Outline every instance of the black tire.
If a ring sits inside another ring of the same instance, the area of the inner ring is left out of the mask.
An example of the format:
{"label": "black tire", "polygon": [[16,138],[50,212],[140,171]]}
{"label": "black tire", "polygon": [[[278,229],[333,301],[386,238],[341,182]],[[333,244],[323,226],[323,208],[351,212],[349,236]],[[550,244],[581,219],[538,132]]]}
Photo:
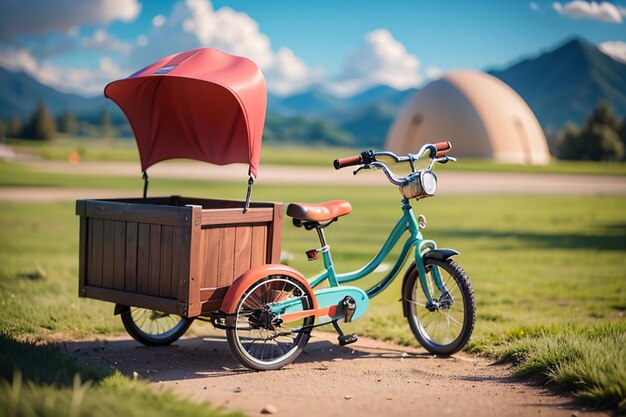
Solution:
{"label": "black tire", "polygon": [[306,310],[312,308],[313,304],[312,295],[302,283],[290,277],[281,275],[271,275],[257,280],[246,290],[237,304],[235,314],[227,319],[227,324],[230,328],[226,330],[227,339],[233,356],[245,366],[251,369],[261,371],[278,369],[294,361],[301,353],[310,338],[311,327],[315,321],[313,315],[293,323],[275,325],[270,328],[266,325],[268,317],[262,308],[269,303],[299,297],[303,303],[302,308]]}
{"label": "black tire", "polygon": [[166,346],[176,341],[186,332],[193,321],[193,318],[186,318],[173,314],[162,313],[160,311],[127,306],[120,306],[121,312],[120,314],[123,325],[130,336],[137,341],[147,346]]}
{"label": "black tire", "polygon": [[444,306],[431,311],[426,308],[426,298],[422,290],[417,269],[413,263],[406,274],[403,285],[403,303],[404,313],[411,329],[419,343],[431,353],[445,356],[454,354],[462,349],[469,340],[474,328],[476,313],[476,309],[474,293],[466,273],[452,258],[442,261],[431,258],[425,258],[425,264],[429,286],[433,299],[439,301],[444,300],[442,292],[434,285],[431,272],[433,267],[438,267],[442,279],[453,300],[451,306]]}

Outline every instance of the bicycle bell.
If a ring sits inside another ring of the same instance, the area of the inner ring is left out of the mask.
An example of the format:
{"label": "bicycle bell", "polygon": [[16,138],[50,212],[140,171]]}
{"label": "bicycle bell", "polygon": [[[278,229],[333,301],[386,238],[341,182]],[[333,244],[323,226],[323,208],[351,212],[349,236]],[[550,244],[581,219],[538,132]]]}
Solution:
{"label": "bicycle bell", "polygon": [[402,195],[407,199],[416,198],[417,200],[435,195],[437,191],[437,178],[433,172],[429,170],[425,170],[408,175],[406,180],[399,188]]}

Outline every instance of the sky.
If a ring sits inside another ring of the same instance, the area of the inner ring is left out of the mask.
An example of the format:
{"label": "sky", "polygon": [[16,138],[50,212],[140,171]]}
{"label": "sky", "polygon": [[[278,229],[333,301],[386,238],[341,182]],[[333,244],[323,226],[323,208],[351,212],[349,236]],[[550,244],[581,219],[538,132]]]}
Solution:
{"label": "sky", "polygon": [[122,78],[151,63],[170,54],[200,47],[211,47],[253,59],[263,69],[270,92],[282,96],[295,94],[315,87],[338,96],[350,96],[377,85],[387,85],[399,89],[418,87],[448,71],[460,68],[480,69],[503,68],[523,58],[535,56],[573,37],[585,38],[616,59],[626,62],[626,2],[498,0],[460,1],[344,0],[340,1],[232,0],[2,0],[0,4],[0,66],[13,71],[25,71],[41,82],[63,91],[88,96],[100,95],[107,82]]}

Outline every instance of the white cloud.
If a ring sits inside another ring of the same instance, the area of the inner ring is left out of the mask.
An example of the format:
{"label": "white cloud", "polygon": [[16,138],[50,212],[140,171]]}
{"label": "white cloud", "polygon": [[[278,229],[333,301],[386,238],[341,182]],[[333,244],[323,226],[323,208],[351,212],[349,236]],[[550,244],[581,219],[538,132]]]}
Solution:
{"label": "white cloud", "polygon": [[17,48],[8,48],[4,49],[0,49],[0,66],[12,71],[23,71],[30,74],[34,74],[37,70],[39,65],[37,61],[27,49]]}
{"label": "white cloud", "polygon": [[553,3],[553,7],[559,14],[574,18],[589,19],[614,23],[620,23],[623,21],[622,16],[625,14],[622,14],[624,8],[619,8],[613,4],[608,2],[597,2],[593,1],[589,2],[581,0],[576,0],[562,4],[558,2]]}
{"label": "white cloud", "polygon": [[534,2],[530,2],[529,6],[532,11],[538,11],[539,9],[539,8],[538,4]]}
{"label": "white cloud", "polygon": [[28,50],[19,48],[7,48],[0,51],[0,66],[13,71],[24,71],[43,84],[50,86],[60,91],[85,95],[97,95],[102,94],[103,87],[112,80],[125,77],[129,74],[121,69],[114,61],[107,57],[101,57],[98,69],[67,67],[60,67],[49,61],[39,62]]}
{"label": "white cloud", "polygon": [[427,78],[433,80],[441,78],[444,73],[444,71],[438,67],[434,66],[430,66],[425,69],[425,73]]}
{"label": "white cloud", "polygon": [[152,22],[153,26],[158,27],[162,26],[165,22],[165,17],[162,15],[156,15],[152,20]]}
{"label": "white cloud", "polygon": [[[279,95],[289,95],[300,92],[314,85],[320,85],[332,93],[343,96],[352,95],[377,85],[386,85],[399,89],[404,89],[416,86],[422,82],[420,63],[416,56],[407,52],[404,46],[394,38],[389,31],[382,29],[365,34],[363,44],[347,56],[339,76],[327,78],[320,68],[312,68],[289,48],[273,49],[269,38],[260,29],[256,21],[246,14],[227,7],[215,9],[209,0],[185,0],[175,4],[170,14],[166,16],[154,16],[149,33],[140,34],[134,41],[124,41],[114,38],[104,29],[97,29],[90,37],[80,38],[77,31],[51,52],[49,46],[44,50],[5,46],[0,43],[0,66],[15,70],[25,71],[41,82],[63,91],[87,95],[100,94],[106,83],[126,76],[133,71],[120,69],[137,69],[173,53],[200,47],[213,47],[232,54],[248,57],[257,63],[265,74],[269,91]],[[88,48],[125,54],[127,58],[116,64],[109,58],[102,58],[97,69],[58,66],[53,59],[59,55],[79,48]],[[430,67],[424,72],[429,79],[438,77],[441,71],[435,67]],[[96,4],[103,4],[111,0],[97,0]],[[129,4],[130,0],[120,0],[120,4]],[[58,0],[65,4],[71,0]],[[93,6],[95,0],[89,0]]]}
{"label": "white cloud", "polygon": [[187,0],[186,5],[191,15],[184,19],[183,27],[186,32],[193,33],[197,38],[201,45],[214,47],[236,55],[245,56],[253,60],[262,68],[268,68],[274,61],[275,55],[271,48],[269,38],[259,30],[258,24],[245,13],[238,12],[228,7],[214,10],[211,3],[205,0]]}
{"label": "white cloud", "polygon": [[186,0],[175,5],[171,15],[153,22],[153,27],[145,46],[132,53],[136,66],[146,65],[169,54],[199,47],[209,47],[216,48],[235,55],[244,56],[253,60],[263,71],[266,76],[269,90],[278,94],[290,94],[304,89],[316,81],[320,80],[321,73],[310,68],[288,48],[282,48],[277,51],[272,50],[269,38],[261,32],[256,21],[245,13],[236,11],[228,7],[215,10],[209,0]]}
{"label": "white cloud", "polygon": [[140,34],[137,38],[136,40],[136,44],[140,47],[145,47],[148,43],[148,39],[144,34]]}
{"label": "white cloud", "polygon": [[0,40],[8,40],[19,34],[37,35],[53,31],[67,33],[79,26],[87,24],[106,24],[116,20],[127,21],[133,21],[139,14],[141,6],[137,0],[56,0],[52,1],[30,0],[3,2],[2,11],[0,15]]}
{"label": "white cloud", "polygon": [[401,43],[394,39],[390,32],[384,29],[380,29],[365,34],[364,43],[345,59],[341,73],[335,80],[327,84],[328,89],[333,93],[340,96],[347,96],[355,94],[377,85],[387,85],[399,89],[405,89],[417,86],[422,80],[420,73],[420,63],[417,57],[407,52],[405,48]]}
{"label": "white cloud", "polygon": [[268,85],[273,93],[280,95],[287,95],[302,90],[311,84],[322,80],[324,74],[319,70],[311,70],[302,59],[298,58],[289,48],[281,48],[275,55],[273,63],[264,73]]}
{"label": "white cloud", "polygon": [[626,42],[620,41],[609,41],[598,44],[600,50],[614,59],[619,62],[626,63]]}
{"label": "white cloud", "polygon": [[105,51],[113,51],[125,54],[129,53],[132,48],[132,44],[110,37],[106,31],[102,29],[98,29],[89,37],[82,39],[81,44],[83,47]]}

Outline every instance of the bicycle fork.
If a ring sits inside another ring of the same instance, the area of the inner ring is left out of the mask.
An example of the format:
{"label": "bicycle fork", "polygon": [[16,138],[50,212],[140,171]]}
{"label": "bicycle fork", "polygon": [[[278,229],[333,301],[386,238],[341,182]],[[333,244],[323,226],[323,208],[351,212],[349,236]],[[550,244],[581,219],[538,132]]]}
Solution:
{"label": "bicycle fork", "polygon": [[434,311],[440,308],[448,308],[453,304],[453,299],[443,281],[439,269],[435,265],[431,265],[430,272],[432,275],[432,280],[437,288],[441,293],[441,297],[434,301],[424,261],[425,258],[433,255],[438,255],[442,260],[455,255],[459,252],[449,249],[437,250],[437,244],[432,240],[424,240],[420,229],[426,228],[426,218],[421,214],[418,221],[408,203],[403,208],[411,218],[409,225],[410,231],[416,240],[415,251],[415,262],[422,290],[427,300],[426,308],[430,311]]}

